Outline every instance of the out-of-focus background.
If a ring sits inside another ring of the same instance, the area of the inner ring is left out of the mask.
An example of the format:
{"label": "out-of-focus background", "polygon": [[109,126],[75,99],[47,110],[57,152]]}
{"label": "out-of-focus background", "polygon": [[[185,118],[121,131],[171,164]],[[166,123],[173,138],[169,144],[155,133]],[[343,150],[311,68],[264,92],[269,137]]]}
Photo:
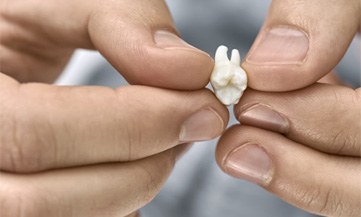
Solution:
{"label": "out-of-focus background", "polygon": [[[313,216],[287,204],[255,185],[244,181],[235,179],[222,173],[215,163],[215,141],[196,144],[178,163],[172,175],[161,192],[152,203],[142,209],[142,217],[217,217],[221,216],[232,217],[302,217]],[[231,48],[239,48],[243,57],[250,47],[265,17],[270,0],[259,0],[255,1],[245,0],[169,0],[168,4],[180,32],[186,41],[212,55],[217,47],[221,44],[227,45]],[[127,84],[111,65],[96,52],[78,50],[74,56],[67,68],[56,83],[60,85],[101,85],[115,87]],[[347,83],[359,88],[361,81],[360,38],[358,35],[352,44],[345,57],[337,68],[339,75]],[[236,124],[233,117],[230,124]]]}

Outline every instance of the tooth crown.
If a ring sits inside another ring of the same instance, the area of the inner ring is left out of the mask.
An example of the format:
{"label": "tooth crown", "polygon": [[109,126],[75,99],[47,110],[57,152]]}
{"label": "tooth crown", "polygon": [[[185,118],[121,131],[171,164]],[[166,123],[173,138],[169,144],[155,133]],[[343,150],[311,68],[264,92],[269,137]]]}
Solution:
{"label": "tooth crown", "polygon": [[215,93],[217,97],[223,104],[228,105],[234,104],[238,103],[243,93],[247,87],[247,75],[245,71],[240,67],[241,61],[239,51],[235,49],[232,51],[231,60],[229,60],[227,55],[228,49],[226,46],[220,45],[217,50],[215,57],[215,66],[212,73],[211,78],[211,83]]}

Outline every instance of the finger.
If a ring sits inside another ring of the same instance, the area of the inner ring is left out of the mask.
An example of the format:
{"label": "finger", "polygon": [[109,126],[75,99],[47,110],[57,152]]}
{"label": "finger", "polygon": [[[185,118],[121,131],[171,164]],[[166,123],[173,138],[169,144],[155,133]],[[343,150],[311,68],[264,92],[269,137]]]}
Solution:
{"label": "finger", "polygon": [[1,172],[0,187],[0,199],[1,217],[7,217],[20,216],[25,213],[30,217],[46,217],[53,216],[66,217],[70,216],[85,217],[96,217],[100,216],[115,217],[123,217],[132,213],[151,201],[158,192],[173,168],[178,149],[173,149],[157,155],[131,163],[105,164],[86,167],[67,169],[28,175],[18,175]]}
{"label": "finger", "polygon": [[268,16],[262,28],[243,65],[249,76],[249,86],[254,89],[265,91],[285,91],[297,89],[307,86],[314,83],[333,69],[338,63],[345,53],[360,25],[361,15],[361,8],[359,0],[341,1],[337,1],[321,0],[316,2],[311,0],[303,0],[299,1],[287,0],[273,0]]}
{"label": "finger", "polygon": [[285,134],[290,139],[324,152],[343,155],[357,156],[361,156],[361,134],[361,103],[360,90],[356,91],[347,87],[326,85],[327,84],[317,84],[308,88],[297,91],[282,93],[268,93],[249,90],[243,97],[240,102],[235,108],[235,115],[242,124],[249,125]]}
{"label": "finger", "polygon": [[279,134],[252,127],[244,126],[234,126],[224,134],[219,143],[217,149],[217,162],[225,172],[235,177],[245,179],[258,184],[288,202],[298,207],[317,214],[328,216],[347,216],[354,217],[359,216],[361,210],[360,206],[361,200],[361,190],[359,185],[361,178],[361,174],[360,159],[345,157],[337,157],[325,154],[292,141]]}
{"label": "finger", "polygon": [[338,76],[335,71],[333,71],[329,73],[323,77],[319,80],[318,79],[318,83],[332,84],[337,85],[346,85],[343,82]]}
{"label": "finger", "polygon": [[125,217],[140,217],[140,216],[139,212],[134,212],[136,213],[133,213]]}
{"label": "finger", "polygon": [[[1,45],[2,41],[0,39],[0,66],[1,72],[6,74],[16,79],[21,82],[35,82],[53,83],[59,75],[64,68],[64,67],[71,57],[74,49],[65,49],[61,51],[50,50],[48,49],[43,55],[37,54],[30,49],[25,51],[26,47],[20,50],[17,50],[14,48]],[[3,36],[4,29],[3,31],[1,19],[0,21],[0,31]]]}
{"label": "finger", "polygon": [[124,3],[128,5],[130,1],[120,2],[117,9],[113,6],[105,9],[107,13],[100,12],[89,19],[89,33],[94,45],[116,68],[120,70],[130,83],[135,84],[140,84],[163,87],[174,89],[198,89],[204,87],[209,82],[210,74],[213,68],[213,62],[209,55],[185,43],[179,36],[176,31],[168,10],[163,0],[158,0],[146,1],[138,0],[132,1],[132,7],[126,11],[138,11],[135,18],[133,15],[126,19],[119,20],[119,9],[125,8]]}
{"label": "finger", "polygon": [[19,85],[10,82],[8,77],[2,76],[0,82],[0,101],[4,102],[0,111],[1,128],[0,133],[0,168],[7,171],[24,172],[36,171],[53,168],[98,163],[126,161],[138,159],[158,153],[183,143],[212,139],[218,136],[223,132],[228,120],[228,111],[214,96],[209,90],[201,90],[193,92],[179,92],[142,86],[129,86],[115,90],[101,87],[57,87],[48,85],[34,84]]}
{"label": "finger", "polygon": [[[98,1],[75,1],[68,0],[64,2],[52,1],[31,0],[26,2],[10,1],[3,15],[7,22],[11,22],[16,24],[32,34],[17,38],[21,46],[28,46],[29,42],[38,46],[39,42],[56,45],[62,48],[73,48],[77,47],[88,48],[95,48],[101,52],[115,68],[119,70],[131,84],[142,84],[177,89],[200,89],[208,83],[213,66],[213,62],[209,55],[189,45],[179,37],[167,7],[163,0],[153,0],[147,1],[137,0],[115,1],[105,0],[100,5]],[[9,36],[2,40],[5,43],[9,44],[13,38]]]}

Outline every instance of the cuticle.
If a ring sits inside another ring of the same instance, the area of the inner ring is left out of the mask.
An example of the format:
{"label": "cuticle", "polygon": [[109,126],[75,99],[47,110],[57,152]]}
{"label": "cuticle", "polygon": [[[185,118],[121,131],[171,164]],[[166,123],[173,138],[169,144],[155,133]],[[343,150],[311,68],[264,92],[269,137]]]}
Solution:
{"label": "cuticle", "polygon": [[246,146],[251,145],[255,145],[260,146],[256,144],[256,143],[248,141],[249,142],[242,143],[244,144],[239,145],[233,149],[229,152],[228,153],[222,160],[222,164],[226,170],[228,168],[224,165],[226,165],[226,162],[230,155],[231,155],[236,152],[242,148],[244,148]]}
{"label": "cuticle", "polygon": [[224,120],[218,111],[210,106],[206,106],[206,107],[200,109],[197,111],[204,110],[208,110],[212,112],[217,116],[220,121],[220,132],[218,133],[222,133],[224,131],[226,124]]}
{"label": "cuticle", "polygon": [[240,120],[242,114],[253,109],[254,108],[258,106],[262,106],[266,107],[274,112],[280,116],[285,120],[286,120],[287,124],[286,129],[283,130],[285,131],[280,133],[284,134],[288,134],[291,126],[290,120],[287,117],[287,116],[280,112],[276,110],[272,107],[269,105],[261,103],[249,103],[243,106],[238,109],[237,110],[235,115],[238,120]]}
{"label": "cuticle", "polygon": [[271,162],[271,166],[272,164],[270,171],[265,175],[269,178],[262,181],[262,184],[258,184],[258,185],[265,186],[270,186],[274,179],[275,169],[275,162],[272,155],[262,146],[257,143],[248,141],[249,142],[246,142],[241,145],[240,145],[233,149],[223,158],[222,163],[223,167],[225,172],[229,172],[227,165],[226,167],[226,162],[230,155],[231,155],[241,149],[249,145],[254,145],[258,147],[264,151],[268,157]]}
{"label": "cuticle", "polygon": [[[254,65],[262,65],[273,66],[292,65],[301,65],[307,62],[311,45],[311,37],[309,33],[304,29],[302,27],[286,24],[280,24],[276,25],[271,25],[266,28],[260,30],[263,32],[259,35],[259,40],[256,41],[257,44],[255,44],[256,46],[250,50],[249,54],[245,57],[245,61],[249,64]],[[303,33],[307,38],[309,43],[308,44],[307,52],[305,56],[301,61],[285,62],[284,63],[280,62],[264,62],[260,63],[252,61],[249,61],[249,56],[251,56],[257,48],[264,37],[271,29],[278,28],[283,28],[294,29],[299,31]]]}
{"label": "cuticle", "polygon": [[261,103],[255,102],[251,102],[253,103],[248,103],[242,106],[238,109],[237,109],[235,113],[236,113],[235,116],[239,119],[241,114],[247,111],[248,111],[256,106],[261,105],[261,106],[263,105],[269,107],[271,106],[269,106]]}

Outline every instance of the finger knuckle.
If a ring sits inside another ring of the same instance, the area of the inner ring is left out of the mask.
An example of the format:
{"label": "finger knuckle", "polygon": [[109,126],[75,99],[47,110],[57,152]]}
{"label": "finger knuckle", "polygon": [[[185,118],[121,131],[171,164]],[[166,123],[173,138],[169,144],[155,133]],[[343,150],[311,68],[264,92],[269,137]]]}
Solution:
{"label": "finger knuckle", "polygon": [[296,203],[301,204],[307,209],[317,211],[315,210],[319,210],[322,208],[318,208],[320,199],[320,193],[321,195],[320,189],[316,188],[311,189],[313,190],[308,189],[306,190],[302,188],[301,188],[296,191],[297,193]]}
{"label": "finger knuckle", "polygon": [[361,129],[361,122],[355,121],[353,120],[359,120],[361,117],[361,112],[360,108],[361,104],[361,99],[360,94],[356,91],[349,89],[345,89],[341,94],[335,91],[334,96],[335,99],[338,100],[339,108],[338,112],[340,115],[337,122],[341,127],[333,129],[329,134],[331,135],[327,141],[330,145],[328,147],[332,153],[338,154],[342,154],[359,153],[360,149],[359,142],[361,138],[359,133]]}
{"label": "finger knuckle", "polygon": [[46,207],[48,207],[48,203],[47,200],[38,188],[27,186],[17,186],[13,184],[8,186],[6,190],[1,194],[0,199],[1,217],[41,217],[47,215],[46,211]]}
{"label": "finger knuckle", "polygon": [[349,153],[353,151],[357,147],[355,138],[354,137],[354,136],[344,129],[341,129],[331,137],[332,139],[330,143],[331,144],[330,147],[334,147],[333,153],[338,154]]}
{"label": "finger knuckle", "polygon": [[325,189],[323,193],[320,196],[321,201],[318,207],[318,209],[319,213],[336,216],[344,216],[344,215],[348,209],[346,204],[339,198],[340,193],[335,192],[335,190],[331,188],[327,189]]}
{"label": "finger knuckle", "polygon": [[303,204],[305,209],[312,211],[319,214],[325,215],[340,216],[344,216],[347,210],[347,205],[343,202],[339,196],[340,194],[336,192],[333,188],[326,187],[323,185],[317,186],[313,186],[312,190],[308,189],[309,190],[301,190],[298,197],[298,203]]}
{"label": "finger knuckle", "polygon": [[143,187],[145,192],[141,199],[142,200],[144,204],[146,204],[150,203],[159,192],[161,188],[168,176],[174,165],[175,158],[173,154],[168,152],[168,153],[164,154],[157,162],[150,166],[149,165],[145,166],[140,166],[141,170],[143,171],[144,183]]}
{"label": "finger knuckle", "polygon": [[143,203],[145,204],[149,204],[156,196],[158,192],[158,188],[156,187],[158,187],[156,183],[153,182],[155,181],[151,181],[150,183],[149,181],[146,187],[146,192],[148,193],[145,193],[142,199]]}
{"label": "finger knuckle", "polygon": [[155,197],[159,191],[161,187],[161,184],[159,179],[153,174],[145,168],[142,169],[145,171],[145,183],[143,187],[144,187],[144,195],[141,196],[140,200],[141,200],[143,204],[147,204],[151,202]]}
{"label": "finger knuckle", "polygon": [[0,152],[2,153],[2,157],[0,159],[0,166],[2,170],[14,172],[31,172],[41,170],[43,166],[42,163],[42,157],[44,150],[42,147],[43,142],[37,132],[37,127],[32,120],[27,117],[27,115],[22,114],[7,121],[4,127],[3,132],[8,132],[1,135],[0,148]]}

